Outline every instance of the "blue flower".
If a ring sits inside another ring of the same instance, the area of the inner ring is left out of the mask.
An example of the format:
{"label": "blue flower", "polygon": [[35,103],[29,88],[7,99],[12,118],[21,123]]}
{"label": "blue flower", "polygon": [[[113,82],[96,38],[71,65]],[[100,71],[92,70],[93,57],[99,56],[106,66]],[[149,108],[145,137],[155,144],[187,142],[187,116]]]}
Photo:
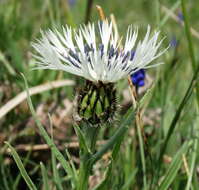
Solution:
{"label": "blue flower", "polygon": [[181,11],[179,11],[177,17],[178,15],[178,18],[180,22],[184,21],[184,17]]}
{"label": "blue flower", "polygon": [[178,46],[178,41],[175,36],[173,36],[170,41],[170,46],[174,48]]}
{"label": "blue flower", "polygon": [[69,5],[72,7],[76,4],[77,0],[68,0]]}
{"label": "blue flower", "polygon": [[137,88],[145,85],[145,70],[143,69],[141,69],[131,75],[131,78],[132,82],[135,86]]}

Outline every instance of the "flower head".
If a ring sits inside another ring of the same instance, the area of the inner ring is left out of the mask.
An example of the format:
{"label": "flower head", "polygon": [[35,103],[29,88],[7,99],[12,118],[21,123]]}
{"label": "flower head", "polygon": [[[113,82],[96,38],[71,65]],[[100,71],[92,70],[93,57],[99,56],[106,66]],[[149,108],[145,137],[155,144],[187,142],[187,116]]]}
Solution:
{"label": "flower head", "polygon": [[[155,59],[165,52],[165,50],[159,51],[161,45],[163,40],[158,41],[159,32],[155,32],[150,38],[150,27],[148,26],[147,32],[143,40],[137,41],[138,29],[133,30],[132,26],[129,25],[123,48],[121,48],[120,39],[113,29],[112,24],[107,21],[98,21],[98,31],[93,24],[89,23],[87,26],[83,25],[77,30],[72,29],[69,26],[63,27],[61,32],[55,29],[54,31],[50,30],[42,32],[42,37],[32,44],[34,48],[38,53],[40,55],[33,55],[37,60],[37,69],[45,69],[62,70],[85,78],[90,81],[97,83],[101,81],[103,83],[113,83],[138,71],[138,70],[156,66],[160,64],[149,64]],[[99,33],[99,39],[97,36]]]}

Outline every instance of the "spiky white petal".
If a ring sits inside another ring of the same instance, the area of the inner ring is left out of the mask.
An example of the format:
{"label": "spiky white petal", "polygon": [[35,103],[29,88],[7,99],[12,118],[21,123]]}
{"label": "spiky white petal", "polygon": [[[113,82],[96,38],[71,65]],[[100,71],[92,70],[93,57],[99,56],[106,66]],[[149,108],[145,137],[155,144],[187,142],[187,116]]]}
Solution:
{"label": "spiky white petal", "polygon": [[62,28],[62,32],[49,30],[45,32],[41,32],[42,38],[31,44],[39,55],[34,55],[37,61],[37,69],[47,69],[62,70],[85,78],[88,80],[95,82],[101,81],[104,83],[114,82],[135,72],[140,69],[153,67],[159,64],[154,64],[150,65],[150,63],[164,53],[168,49],[165,49],[159,52],[159,49],[162,44],[163,39],[158,41],[159,32],[155,32],[150,38],[150,27],[149,25],[143,41],[138,41],[136,46],[135,46],[138,34],[138,29],[133,30],[132,25],[128,28],[124,46],[121,50],[119,46],[120,40],[112,27],[112,23],[110,23],[106,20],[98,23],[98,28],[100,36],[100,42],[97,44],[97,37],[94,24],[89,23],[87,26],[83,25],[77,32],[68,26]]}

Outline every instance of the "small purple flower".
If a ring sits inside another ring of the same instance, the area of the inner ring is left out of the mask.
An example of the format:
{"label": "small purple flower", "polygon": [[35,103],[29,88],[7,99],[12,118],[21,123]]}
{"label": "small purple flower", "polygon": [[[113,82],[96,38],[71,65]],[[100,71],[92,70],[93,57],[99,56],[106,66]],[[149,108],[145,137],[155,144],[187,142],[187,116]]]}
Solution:
{"label": "small purple flower", "polygon": [[145,70],[143,69],[141,69],[139,70],[133,74],[131,76],[132,83],[134,84],[136,88],[141,87],[145,85]]}
{"label": "small purple flower", "polygon": [[178,18],[180,22],[184,21],[184,17],[181,11],[179,11],[178,14]]}
{"label": "small purple flower", "polygon": [[175,36],[173,36],[170,41],[170,47],[175,48],[178,46],[178,41]]}
{"label": "small purple flower", "polygon": [[72,7],[76,4],[77,0],[68,0],[69,5]]}

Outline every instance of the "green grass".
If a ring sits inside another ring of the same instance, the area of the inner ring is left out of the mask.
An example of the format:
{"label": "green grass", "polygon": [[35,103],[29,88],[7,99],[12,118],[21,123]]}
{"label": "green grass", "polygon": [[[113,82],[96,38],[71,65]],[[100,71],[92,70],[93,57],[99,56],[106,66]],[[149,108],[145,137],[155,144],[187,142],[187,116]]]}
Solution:
{"label": "green grass", "polygon": [[[199,118],[198,95],[199,87],[198,83],[199,61],[198,53],[199,47],[199,39],[193,36],[190,31],[190,26],[199,31],[198,12],[199,6],[196,1],[156,0],[152,1],[142,0],[138,1],[126,0],[95,0],[93,6],[90,20],[96,22],[99,18],[95,5],[99,4],[104,10],[107,17],[112,13],[115,15],[120,35],[124,35],[128,25],[131,24],[139,26],[140,35],[144,36],[148,23],[152,26],[153,30],[160,28],[162,37],[166,36],[163,47],[167,47],[171,39],[175,36],[179,44],[177,48],[172,47],[158,60],[166,63],[157,68],[146,70],[153,79],[153,87],[139,97],[139,109],[144,109],[143,116],[143,130],[135,121],[137,111],[127,107],[122,103],[124,99],[123,93],[128,87],[127,80],[122,80],[117,83],[117,98],[121,108],[114,125],[104,126],[97,131],[91,130],[88,126],[74,125],[70,116],[57,126],[56,119],[60,117],[65,109],[64,101],[73,101],[79,88],[84,84],[84,80],[67,73],[47,70],[31,70],[34,64],[34,60],[31,56],[32,48],[30,43],[40,36],[40,29],[44,30],[53,27],[59,28],[63,25],[68,24],[74,27],[85,22],[87,1],[78,0],[72,8],[65,0],[52,1],[48,0],[31,0],[27,1],[1,0],[0,5],[0,107],[21,92],[26,89],[28,94],[28,87],[39,85],[43,83],[60,79],[73,79],[76,83],[76,87],[65,87],[45,92],[28,98],[28,103],[24,103],[12,110],[4,117],[0,119],[0,190],[37,189],[48,190],[87,189],[89,175],[93,175],[89,181],[91,189],[100,190],[112,189],[117,190],[166,190],[170,189],[175,190],[197,190],[199,186],[197,169],[199,161]],[[171,18],[162,11],[162,6],[166,6],[176,14],[183,10],[185,28]],[[29,146],[44,144],[48,144],[50,148],[37,150],[25,149]],[[77,141],[78,136],[79,146],[68,146],[72,142]],[[92,141],[88,141],[93,134],[98,134]],[[107,143],[99,145],[98,141]],[[146,138],[142,138],[144,133]]]}

